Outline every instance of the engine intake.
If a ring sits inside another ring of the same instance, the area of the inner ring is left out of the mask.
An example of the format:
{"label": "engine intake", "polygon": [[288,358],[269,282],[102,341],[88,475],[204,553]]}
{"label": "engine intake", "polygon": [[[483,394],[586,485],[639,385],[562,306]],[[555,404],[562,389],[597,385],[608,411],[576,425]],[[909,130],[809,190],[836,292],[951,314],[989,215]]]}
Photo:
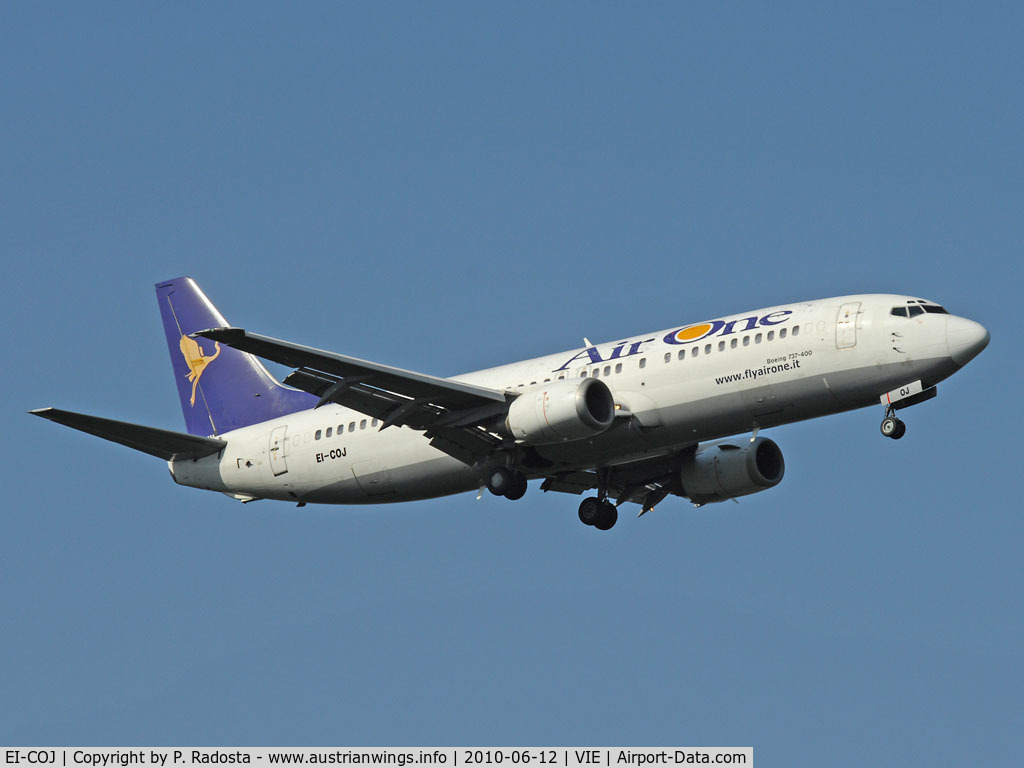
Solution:
{"label": "engine intake", "polygon": [[511,403],[505,425],[508,431],[517,442],[529,445],[540,445],[581,439],[602,433],[610,427],[615,417],[614,399],[607,385],[599,379],[586,378],[554,381],[524,392]]}
{"label": "engine intake", "polygon": [[684,495],[697,504],[717,502],[762,491],[777,485],[783,477],[785,469],[783,455],[777,444],[768,438],[758,437],[752,443],[748,440],[738,441],[734,438],[700,445],[693,457],[684,464],[681,470],[681,480]]}

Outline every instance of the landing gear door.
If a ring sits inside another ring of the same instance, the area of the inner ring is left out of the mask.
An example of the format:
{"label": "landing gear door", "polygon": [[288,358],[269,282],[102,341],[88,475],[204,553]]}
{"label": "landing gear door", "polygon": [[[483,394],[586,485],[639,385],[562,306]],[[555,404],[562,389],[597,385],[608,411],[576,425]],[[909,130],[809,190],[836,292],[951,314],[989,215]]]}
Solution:
{"label": "landing gear door", "polygon": [[836,327],[836,345],[838,349],[852,348],[856,346],[857,340],[857,330],[860,324],[860,314],[861,302],[850,302],[841,305],[838,312]]}
{"label": "landing gear door", "polygon": [[287,447],[286,435],[287,425],[275,427],[271,433],[269,449],[270,465],[272,472],[275,477],[279,476],[287,472],[286,455],[286,445]]}

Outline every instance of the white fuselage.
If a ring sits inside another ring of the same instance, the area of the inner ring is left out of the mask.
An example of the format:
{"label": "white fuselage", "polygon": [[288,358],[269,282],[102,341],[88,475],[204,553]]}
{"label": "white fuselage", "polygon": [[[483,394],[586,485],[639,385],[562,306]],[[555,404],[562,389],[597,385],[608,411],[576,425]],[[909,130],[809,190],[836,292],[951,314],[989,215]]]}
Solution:
{"label": "white fuselage", "polygon": [[[563,378],[600,377],[611,390],[620,414],[610,429],[591,438],[530,448],[546,468],[540,474],[615,465],[670,453],[703,441],[875,404],[883,393],[917,380],[930,387],[959,369],[957,339],[968,320],[947,314],[923,313],[913,317],[893,316],[892,307],[907,306],[908,296],[873,294],[840,297],[775,307],[637,336],[454,377],[460,381],[518,394]],[[377,421],[350,409],[331,404],[218,435],[228,446],[218,455],[170,463],[173,478],[181,484],[224,492],[242,498],[266,498],[323,503],[356,504],[420,499],[477,489],[486,467],[471,467],[430,446],[424,434],[402,426],[380,430]]]}

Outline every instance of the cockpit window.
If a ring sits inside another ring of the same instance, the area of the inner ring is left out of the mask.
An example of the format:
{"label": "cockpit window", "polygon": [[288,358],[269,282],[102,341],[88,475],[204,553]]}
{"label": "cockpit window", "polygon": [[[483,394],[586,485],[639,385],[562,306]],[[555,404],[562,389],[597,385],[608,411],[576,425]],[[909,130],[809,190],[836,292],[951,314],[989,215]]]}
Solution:
{"label": "cockpit window", "polygon": [[914,317],[920,315],[924,313],[924,309],[919,305],[912,305],[907,308],[909,317]]}
{"label": "cockpit window", "polygon": [[949,314],[946,309],[938,305],[925,305],[924,308],[925,312],[929,313],[940,314]]}
{"label": "cockpit window", "polygon": [[907,316],[907,307],[904,306],[892,307],[890,314],[894,316],[906,318]]}

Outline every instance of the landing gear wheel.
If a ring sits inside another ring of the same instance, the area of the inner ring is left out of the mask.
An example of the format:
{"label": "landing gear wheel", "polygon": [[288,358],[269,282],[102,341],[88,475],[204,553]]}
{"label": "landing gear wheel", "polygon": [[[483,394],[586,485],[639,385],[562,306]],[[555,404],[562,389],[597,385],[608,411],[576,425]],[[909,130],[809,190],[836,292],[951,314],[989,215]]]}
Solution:
{"label": "landing gear wheel", "polygon": [[580,503],[578,513],[579,518],[582,523],[589,526],[594,525],[601,515],[602,507],[602,502],[596,497],[587,497]]}
{"label": "landing gear wheel", "polygon": [[880,430],[883,435],[892,439],[899,439],[906,433],[906,424],[897,418],[892,416],[888,416],[881,422]]}
{"label": "landing gear wheel", "polygon": [[487,476],[487,486],[491,493],[495,495],[502,496],[506,495],[513,485],[513,473],[508,469],[504,467],[494,467]]}
{"label": "landing gear wheel", "polygon": [[517,500],[523,497],[527,491],[528,485],[526,476],[520,472],[514,472],[511,484],[509,488],[503,495],[510,500]]}
{"label": "landing gear wheel", "polygon": [[597,519],[592,525],[599,530],[609,530],[614,526],[618,518],[618,514],[616,506],[612,503],[608,501],[601,502],[601,511]]}

